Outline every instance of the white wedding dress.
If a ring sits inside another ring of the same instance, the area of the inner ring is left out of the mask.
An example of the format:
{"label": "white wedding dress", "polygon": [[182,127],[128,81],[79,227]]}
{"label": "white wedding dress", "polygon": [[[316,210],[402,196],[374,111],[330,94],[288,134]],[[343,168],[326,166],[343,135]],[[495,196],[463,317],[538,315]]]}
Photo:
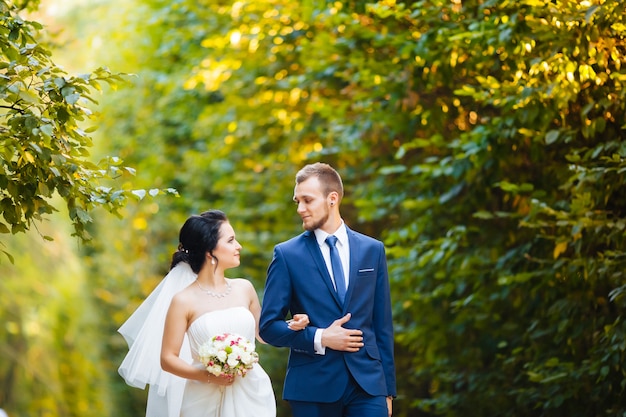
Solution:
{"label": "white wedding dress", "polygon": [[[184,392],[180,417],[275,417],[276,413],[275,398],[269,377],[258,363],[253,368],[243,377],[236,377],[234,383],[229,386],[221,386],[214,384],[195,381],[187,381]],[[190,326],[187,333],[195,366],[202,367],[198,360],[198,347],[214,336],[225,332],[238,334],[253,342],[255,337],[255,321],[253,315],[246,307],[235,307],[206,313],[196,319]]]}
{"label": "white wedding dress", "polygon": [[[164,371],[160,368],[160,354],[165,316],[173,295],[193,282],[197,276],[186,263],[181,262],[169,272],[164,279],[119,329],[129,346],[129,351],[118,370],[128,385],[142,389],[150,385],[145,417],[276,417],[276,405],[270,379],[258,363],[243,377],[237,377],[232,385],[221,389],[219,385],[186,380]],[[196,366],[202,366],[197,359],[198,347],[217,334],[227,332],[236,333],[255,343],[256,325],[252,314],[246,307],[235,307],[206,313],[199,317],[190,325],[181,348],[180,358]]]}

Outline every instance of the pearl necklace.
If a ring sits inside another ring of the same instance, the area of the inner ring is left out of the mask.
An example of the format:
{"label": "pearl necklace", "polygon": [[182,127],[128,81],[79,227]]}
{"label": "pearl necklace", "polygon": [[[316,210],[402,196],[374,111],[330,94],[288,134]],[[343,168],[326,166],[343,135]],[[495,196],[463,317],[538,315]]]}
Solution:
{"label": "pearl necklace", "polygon": [[231,284],[227,281],[226,280],[226,285],[227,287],[225,291],[221,293],[217,293],[206,289],[201,286],[197,280],[195,281],[200,290],[209,295],[213,297],[220,298],[226,297],[231,292],[232,288]]}

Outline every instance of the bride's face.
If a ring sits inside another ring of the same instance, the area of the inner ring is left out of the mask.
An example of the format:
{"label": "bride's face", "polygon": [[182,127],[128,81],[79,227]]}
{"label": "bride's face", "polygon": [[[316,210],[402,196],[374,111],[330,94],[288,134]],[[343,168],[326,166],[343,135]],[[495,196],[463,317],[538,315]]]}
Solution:
{"label": "bride's face", "polygon": [[216,246],[213,252],[213,256],[219,261],[218,265],[224,269],[233,268],[240,265],[240,252],[242,247],[236,239],[234,230],[229,222],[223,222],[220,228],[219,233],[220,236]]}

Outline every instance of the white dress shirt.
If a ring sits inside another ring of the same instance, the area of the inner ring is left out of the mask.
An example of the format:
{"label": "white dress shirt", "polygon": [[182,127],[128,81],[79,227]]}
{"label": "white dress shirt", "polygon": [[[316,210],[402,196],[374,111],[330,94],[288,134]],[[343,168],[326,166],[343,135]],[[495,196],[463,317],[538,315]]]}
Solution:
{"label": "white dress shirt", "polygon": [[[349,243],[345,225],[342,221],[341,225],[333,235],[338,239],[336,246],[341,260],[345,277],[344,278],[347,291],[349,283]],[[330,249],[326,241],[329,234],[317,228],[314,232],[317,241],[320,248],[333,283],[336,290],[336,283],[332,268],[330,257]]]}
{"label": "white dress shirt", "polygon": [[[347,232],[344,222],[342,221],[341,226],[332,234],[338,239],[336,247],[343,266],[345,285],[347,290],[349,283],[349,244]],[[336,291],[336,285],[330,258],[330,249],[325,239],[330,235],[321,229],[314,230],[315,236],[334,286]],[[323,329],[317,329],[314,340],[314,348],[316,353],[321,355],[325,354],[325,346],[323,346],[321,341]]]}

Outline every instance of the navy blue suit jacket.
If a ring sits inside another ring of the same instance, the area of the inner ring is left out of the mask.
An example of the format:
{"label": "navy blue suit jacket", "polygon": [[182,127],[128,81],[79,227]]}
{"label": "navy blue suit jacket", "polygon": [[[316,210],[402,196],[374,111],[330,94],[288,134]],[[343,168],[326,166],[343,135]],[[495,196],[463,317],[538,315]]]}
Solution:
{"label": "navy blue suit jacket", "polygon": [[[349,285],[343,307],[339,301],[314,233],[307,231],[296,237],[275,246],[273,257],[268,272],[260,320],[260,335],[263,340],[274,346],[291,348],[283,393],[284,400],[320,402],[333,402],[339,400],[344,391],[350,374],[365,391],[372,395],[396,396],[396,385],[393,346],[393,328],[389,284],[384,246],[381,242],[347,228],[350,252]],[[314,333],[319,328],[326,328],[349,312],[352,318],[342,327],[362,330],[364,346],[356,353],[337,351],[327,348],[325,355],[317,355],[314,350]],[[307,313],[311,324],[302,331],[291,331],[284,320],[288,314]]]}

